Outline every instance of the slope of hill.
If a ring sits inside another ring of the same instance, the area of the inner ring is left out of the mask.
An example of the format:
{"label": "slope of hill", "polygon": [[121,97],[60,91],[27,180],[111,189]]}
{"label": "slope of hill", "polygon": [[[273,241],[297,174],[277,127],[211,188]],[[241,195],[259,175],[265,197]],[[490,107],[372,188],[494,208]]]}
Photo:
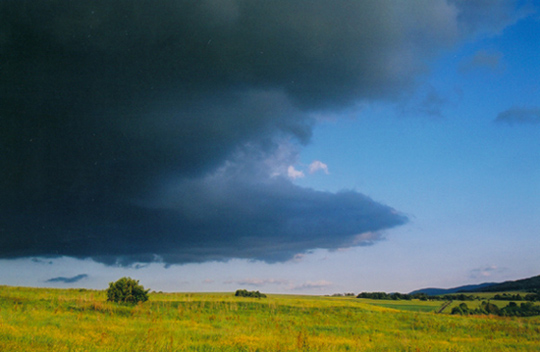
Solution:
{"label": "slope of hill", "polygon": [[438,295],[458,293],[482,292],[500,292],[517,291],[540,290],[540,275],[529,278],[512,281],[508,281],[501,283],[485,283],[474,285],[466,285],[447,289],[441,288],[425,288],[413,291],[409,294],[424,293],[428,295]]}
{"label": "slope of hill", "polygon": [[[519,291],[536,290],[540,290],[540,275],[534,277],[512,281],[509,281],[484,287],[474,290],[476,292],[496,292]],[[470,289],[468,292],[472,292]]]}
{"label": "slope of hill", "polygon": [[432,296],[438,295],[451,294],[461,292],[472,292],[477,291],[483,288],[489,287],[498,283],[481,283],[483,284],[471,285],[467,285],[451,288],[446,289],[442,288],[425,288],[417,290],[410,292],[410,294],[423,293]]}

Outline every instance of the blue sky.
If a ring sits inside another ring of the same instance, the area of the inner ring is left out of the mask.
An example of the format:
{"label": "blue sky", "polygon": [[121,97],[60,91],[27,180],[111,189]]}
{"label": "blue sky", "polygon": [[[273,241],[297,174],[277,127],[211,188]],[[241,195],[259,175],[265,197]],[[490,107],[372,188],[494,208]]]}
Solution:
{"label": "blue sky", "polygon": [[[301,2],[279,2],[270,9],[263,2],[209,1],[189,7],[187,2],[170,0],[149,12],[142,20],[132,8],[79,5],[47,18],[40,6],[21,7],[9,1],[1,5],[16,15],[2,21],[1,58],[7,63],[0,77],[3,92],[1,116],[8,127],[3,133],[2,209],[0,283],[8,285],[103,288],[121,276],[132,276],[156,291],[231,291],[242,287],[266,292],[324,294],[368,291],[407,292],[427,286],[452,287],[464,284],[517,279],[540,274],[540,220],[540,10],[530,1],[430,1],[327,4],[316,0],[308,10]],[[125,13],[124,19],[114,26],[116,13]]]}

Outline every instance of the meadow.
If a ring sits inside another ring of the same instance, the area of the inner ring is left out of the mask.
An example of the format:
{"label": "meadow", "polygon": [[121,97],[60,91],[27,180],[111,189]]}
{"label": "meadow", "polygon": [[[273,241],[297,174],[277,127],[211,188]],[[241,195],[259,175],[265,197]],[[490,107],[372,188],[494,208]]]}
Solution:
{"label": "meadow", "polygon": [[540,317],[523,318],[486,316],[458,316],[435,313],[445,302],[423,302],[414,300],[409,302],[377,302],[349,297],[336,297],[273,295],[260,299],[237,297],[232,293],[151,293],[149,301],[133,306],[106,302],[106,291],[45,289],[0,286],[0,351],[116,351],[143,351],[147,352],[168,351],[427,351],[538,351],[540,347]]}

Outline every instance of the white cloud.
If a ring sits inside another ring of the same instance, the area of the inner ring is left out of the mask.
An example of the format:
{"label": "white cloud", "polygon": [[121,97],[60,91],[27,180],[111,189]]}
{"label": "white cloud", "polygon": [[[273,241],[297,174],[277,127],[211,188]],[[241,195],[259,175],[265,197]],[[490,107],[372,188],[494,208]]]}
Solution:
{"label": "white cloud", "polygon": [[226,284],[234,284],[246,286],[254,286],[259,287],[270,284],[275,285],[285,285],[290,286],[291,284],[289,280],[281,279],[272,279],[274,278],[267,279],[251,278],[247,278],[247,279],[228,281],[223,282]]}
{"label": "white cloud", "polygon": [[329,174],[328,168],[327,164],[317,160],[314,160],[309,166],[309,173],[312,174],[318,171],[324,171],[325,174]]}
{"label": "white cloud", "polygon": [[287,172],[289,178],[294,179],[301,178],[305,177],[305,176],[304,172],[297,170],[292,165],[288,167]]}
{"label": "white cloud", "polygon": [[[320,171],[324,172],[325,174],[329,174],[328,165],[318,160],[314,160],[307,168],[307,172],[309,172],[309,174],[313,174]],[[297,170],[293,165],[289,165],[287,169],[287,176],[291,179],[304,178],[306,173],[302,170]],[[279,175],[279,172],[275,172],[274,175]],[[305,169],[305,164],[304,167]]]}
{"label": "white cloud", "polygon": [[333,283],[325,280],[320,280],[316,281],[308,281],[294,288],[295,290],[314,289],[322,289],[330,287],[334,284]]}
{"label": "white cloud", "polygon": [[241,286],[248,286],[255,287],[259,289],[268,289],[268,285],[282,287],[280,288],[289,291],[314,291],[323,290],[330,287],[334,285],[332,282],[325,280],[308,281],[301,283],[296,283],[293,281],[285,279],[267,278],[246,278],[248,279],[231,280],[225,281],[224,284],[233,284]]}
{"label": "white cloud", "polygon": [[498,274],[505,271],[507,269],[503,268],[500,268],[495,265],[489,265],[484,267],[471,270],[470,275],[471,278],[476,279],[489,278],[493,276],[494,274]]}
{"label": "white cloud", "polygon": [[385,237],[379,232],[375,231],[369,231],[371,232],[367,232],[360,234],[356,235],[354,241],[355,245],[360,246],[365,246],[372,245],[376,242],[381,240]]}

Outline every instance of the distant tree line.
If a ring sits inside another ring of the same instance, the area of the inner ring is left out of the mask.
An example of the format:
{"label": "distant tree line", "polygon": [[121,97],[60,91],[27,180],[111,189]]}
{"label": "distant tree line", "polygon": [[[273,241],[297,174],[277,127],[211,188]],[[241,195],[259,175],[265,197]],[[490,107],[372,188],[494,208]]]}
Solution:
{"label": "distant tree line", "polygon": [[492,303],[483,301],[478,309],[469,309],[466,303],[462,303],[458,306],[452,309],[451,314],[468,315],[487,315],[510,316],[517,316],[522,317],[540,315],[540,306],[535,305],[531,302],[522,303],[518,306],[515,302],[510,302],[507,306],[500,308]]}
{"label": "distant tree line", "polygon": [[458,300],[461,301],[470,301],[478,299],[478,297],[472,295],[460,294],[449,294],[437,296],[431,296],[424,293],[407,294],[397,293],[373,292],[363,292],[359,294],[358,293],[357,298],[362,298],[380,300],[408,300],[417,299],[425,301],[429,300],[442,301]]}
{"label": "distant tree line", "polygon": [[[483,298],[470,294],[461,293],[432,296],[425,293],[406,294],[396,293],[374,292],[363,292],[357,295],[357,298],[362,298],[380,300],[411,300],[413,299],[437,301],[467,301],[480,300]],[[516,301],[530,301],[528,302],[540,301],[540,292],[533,292],[525,295],[517,294],[511,294],[505,293],[501,294],[497,294],[492,298],[493,300]]]}
{"label": "distant tree line", "polygon": [[[396,293],[374,292],[363,292],[359,294],[358,293],[357,298],[373,299],[378,300],[410,300],[417,297],[416,293],[415,295]],[[421,295],[425,295],[423,294],[418,294]]]}
{"label": "distant tree line", "polygon": [[500,294],[496,294],[493,298],[493,300],[516,301],[540,301],[540,293],[530,293],[523,296],[519,294],[510,294],[504,293],[502,295]]}
{"label": "distant tree line", "polygon": [[244,289],[240,289],[235,292],[235,296],[240,297],[245,297],[260,298],[264,298],[268,297],[264,294],[257,291],[248,291]]}
{"label": "distant tree line", "polygon": [[434,296],[439,300],[450,301],[454,300],[463,301],[470,301],[477,300],[481,299],[477,296],[464,294],[463,293],[460,293],[456,294],[447,294],[439,296]]}
{"label": "distant tree line", "polygon": [[352,297],[350,296],[354,297],[355,295],[355,293],[335,293],[330,296],[332,297]]}

